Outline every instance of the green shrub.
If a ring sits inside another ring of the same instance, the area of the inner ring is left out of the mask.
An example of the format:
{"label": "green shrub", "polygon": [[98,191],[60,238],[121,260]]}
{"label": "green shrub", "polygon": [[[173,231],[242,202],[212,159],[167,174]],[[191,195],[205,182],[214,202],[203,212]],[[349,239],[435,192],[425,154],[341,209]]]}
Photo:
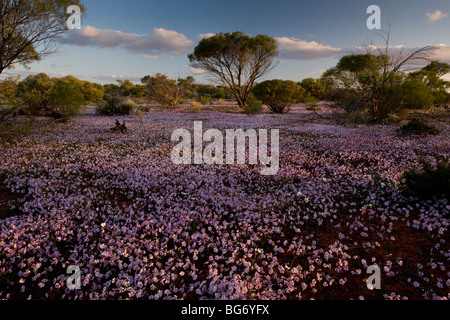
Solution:
{"label": "green shrub", "polygon": [[196,112],[201,111],[203,110],[203,106],[200,104],[194,101],[192,101],[188,106],[186,109],[187,111],[191,111]]}
{"label": "green shrub", "polygon": [[303,104],[304,102],[306,106],[306,110],[311,111],[320,111],[320,109],[317,104],[318,104],[318,100],[316,98],[309,95],[306,95],[302,100]]}
{"label": "green shrub", "polygon": [[277,80],[273,80],[265,81],[256,85],[253,89],[253,92],[256,98],[260,100],[270,108],[272,112],[277,113],[285,113],[289,111],[289,108],[292,103],[295,103],[301,100],[305,91],[301,86],[296,83],[292,81],[286,81],[275,79]]}
{"label": "green shrub", "polygon": [[450,202],[450,164],[448,158],[443,158],[438,160],[438,162],[435,168],[428,162],[421,160],[423,168],[420,172],[414,169],[407,171],[403,174],[403,190],[408,195],[414,196],[422,200],[427,200],[442,197],[446,197]]}
{"label": "green shrub", "polygon": [[49,103],[50,115],[57,119],[66,119],[70,117],[78,114],[81,108],[85,103],[84,95],[80,93],[79,88],[68,82],[61,81],[57,81],[51,91],[49,99]]}
{"label": "green shrub", "polygon": [[249,104],[249,105],[244,107],[244,113],[249,115],[254,114],[261,113],[263,109],[263,105],[261,101],[254,101]]}
{"label": "green shrub", "polygon": [[15,94],[22,113],[32,115],[50,116],[59,119],[65,119],[78,114],[81,108],[86,102],[85,92],[93,88],[97,90],[96,92],[92,91],[88,95],[92,100],[95,96],[99,97],[102,92],[95,85],[80,80],[72,76],[68,76],[61,78],[49,78],[46,74],[42,73],[35,76],[29,76],[17,85]]}
{"label": "green shrub", "polygon": [[422,120],[417,118],[413,118],[409,123],[401,127],[398,131],[399,132],[412,134],[423,135],[421,134],[439,135],[440,131],[435,127],[426,123],[426,122]]}
{"label": "green shrub", "polygon": [[216,103],[218,105],[222,106],[226,104],[226,101],[222,98],[221,98],[217,100]]}
{"label": "green shrub", "polygon": [[16,90],[16,94],[15,94],[18,99],[18,103],[22,106],[22,112],[26,114],[33,115],[42,115],[46,112],[49,105],[50,94],[55,84],[46,74],[42,73],[41,74],[29,76],[18,84]]}
{"label": "green shrub", "polygon": [[211,97],[207,96],[201,96],[197,98],[198,102],[204,105],[206,105],[210,104],[212,100]]}
{"label": "green shrub", "polygon": [[116,95],[106,95],[103,101],[97,104],[96,111],[98,115],[110,116],[117,115],[130,115],[134,108],[136,108],[136,104],[130,100],[125,101],[123,97]]}

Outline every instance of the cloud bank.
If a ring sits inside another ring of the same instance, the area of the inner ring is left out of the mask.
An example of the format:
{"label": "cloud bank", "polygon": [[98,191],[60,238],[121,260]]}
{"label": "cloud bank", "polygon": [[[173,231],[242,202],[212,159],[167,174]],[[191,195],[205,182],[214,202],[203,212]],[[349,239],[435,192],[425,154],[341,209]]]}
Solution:
{"label": "cloud bank", "polygon": [[[148,58],[152,58],[156,59],[166,55],[171,56],[185,55],[193,50],[195,43],[184,35],[175,31],[161,28],[155,28],[151,34],[142,34],[126,33],[118,30],[102,29],[90,26],[86,26],[80,30],[74,31],[60,40],[64,44],[86,47],[94,47],[108,49],[122,48],[132,53],[143,55]],[[333,57],[343,50],[318,43],[314,41],[309,42],[300,40],[295,38],[280,37],[275,38],[279,46],[280,54],[280,58],[286,60],[314,60]],[[196,38],[197,42],[215,35],[212,33],[207,33],[203,34],[199,34]]]}
{"label": "cloud bank", "polygon": [[105,29],[99,29],[91,26],[87,26],[79,30],[75,31],[60,40],[63,44],[67,44],[86,47],[86,46],[102,48],[106,49],[121,48],[133,53],[140,54],[148,58],[158,58],[164,55],[175,56],[188,53],[192,49],[194,42],[190,40],[184,35],[174,31],[161,28],[155,28],[152,34],[141,34],[125,33],[120,31]]}
{"label": "cloud bank", "polygon": [[294,38],[283,37],[279,37],[274,39],[277,41],[280,53],[279,58],[286,60],[316,60],[326,58],[331,58],[336,57],[340,52],[341,54],[342,49],[333,47],[326,45],[321,44],[314,41],[309,42]]}

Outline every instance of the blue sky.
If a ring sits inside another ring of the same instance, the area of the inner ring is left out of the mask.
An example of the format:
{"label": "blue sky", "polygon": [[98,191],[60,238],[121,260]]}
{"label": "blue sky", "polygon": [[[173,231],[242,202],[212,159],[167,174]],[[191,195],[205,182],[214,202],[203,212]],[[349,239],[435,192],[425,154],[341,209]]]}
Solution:
{"label": "blue sky", "polygon": [[102,83],[112,83],[119,79],[130,79],[138,83],[140,78],[160,72],[173,77],[183,77],[194,75],[199,82],[207,82],[207,77],[190,68],[187,54],[191,52],[201,37],[220,32],[242,31],[250,35],[267,34],[277,39],[280,46],[279,64],[267,77],[299,81],[307,77],[319,77],[323,71],[335,65],[339,57],[373,38],[378,39],[366,26],[366,21],[370,15],[365,12],[370,5],[380,5],[382,16],[382,27],[385,31],[391,24],[391,45],[405,45],[411,48],[433,44],[440,45],[437,55],[440,60],[450,62],[450,0],[394,0],[390,1],[380,0],[303,1],[283,0],[272,1],[262,0],[175,0],[153,1],[134,0],[124,1],[112,0],[108,1],[84,0],[88,10],[82,21],[82,30],[69,33],[58,53],[31,65],[30,71],[20,67],[8,72],[26,74],[44,72],[54,76],[71,74],[82,79]]}

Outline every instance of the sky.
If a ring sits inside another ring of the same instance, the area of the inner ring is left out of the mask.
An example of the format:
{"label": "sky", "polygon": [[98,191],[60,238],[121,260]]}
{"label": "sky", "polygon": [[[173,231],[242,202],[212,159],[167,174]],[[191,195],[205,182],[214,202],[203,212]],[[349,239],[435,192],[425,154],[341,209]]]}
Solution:
{"label": "sky", "polygon": [[450,0],[342,0],[338,1],[312,0],[189,0],[130,0],[126,1],[112,0],[84,0],[87,10],[81,21],[82,29],[72,31],[62,38],[58,52],[38,62],[31,64],[29,71],[20,66],[6,72],[25,76],[42,72],[55,76],[73,75],[81,79],[104,84],[127,78],[138,84],[143,76],[163,73],[173,78],[193,76],[201,83],[209,82],[209,77],[197,70],[191,68],[187,57],[202,38],[221,32],[241,31],[249,35],[266,34],[276,39],[280,52],[277,66],[265,79],[281,79],[299,81],[308,77],[320,77],[325,70],[334,66],[343,55],[356,52],[358,47],[371,41],[382,44],[374,31],[367,28],[366,20],[372,15],[367,13],[369,5],[378,5],[381,10],[381,28],[385,31],[391,29],[391,46],[403,45],[411,49],[428,45],[437,45],[436,59],[450,63]]}

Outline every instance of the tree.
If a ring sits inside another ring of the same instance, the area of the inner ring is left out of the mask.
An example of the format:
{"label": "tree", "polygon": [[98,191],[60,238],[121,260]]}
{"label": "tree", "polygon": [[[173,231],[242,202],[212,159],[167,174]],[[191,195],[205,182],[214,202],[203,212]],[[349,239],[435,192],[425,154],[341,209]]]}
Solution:
{"label": "tree", "polygon": [[16,89],[20,76],[11,76],[7,78],[0,81],[0,122],[6,121],[14,118],[16,114],[17,109],[17,105],[15,103],[15,93]]}
{"label": "tree", "polygon": [[103,86],[101,84],[93,83],[87,81],[83,81],[82,87],[81,91],[84,96],[86,101],[93,102],[97,102],[102,100],[104,96],[105,90]]}
{"label": "tree", "polygon": [[268,80],[270,81],[265,81],[256,85],[253,90],[255,97],[263,102],[263,103],[268,105],[271,110],[275,113],[286,113],[289,109],[289,105],[296,102],[300,101],[305,91],[302,87],[293,81],[273,80]]}
{"label": "tree", "polygon": [[68,17],[66,10],[71,5],[79,5],[83,12],[84,8],[78,0],[2,0],[0,3],[0,26],[1,30],[0,53],[0,74],[6,69],[11,67],[15,64],[20,64],[25,65],[38,60],[47,55],[52,53],[57,45],[56,38],[60,35],[68,31],[66,27],[66,21]]}
{"label": "tree", "polygon": [[81,108],[85,103],[85,97],[82,93],[82,88],[83,82],[74,77],[69,76],[64,78],[53,79],[54,84],[50,92],[49,99],[49,115],[57,119],[67,119],[78,114]]}
{"label": "tree", "polygon": [[29,76],[18,84],[16,91],[16,95],[19,101],[22,106],[22,111],[28,114],[35,115],[45,110],[49,107],[49,101],[51,90],[53,89],[54,83],[45,73],[41,73],[37,75],[33,75]]}
{"label": "tree", "polygon": [[450,82],[443,80],[441,77],[449,73],[450,73],[450,65],[446,63],[442,63],[438,61],[433,61],[418,72],[411,73],[411,78],[424,84],[431,92],[433,96],[434,100],[434,104],[441,106],[446,106],[448,99],[448,94],[447,89],[450,88]]}
{"label": "tree", "polygon": [[21,105],[22,112],[31,115],[39,115],[50,116],[58,119],[70,117],[77,114],[86,101],[83,91],[84,82],[72,76],[60,78],[51,78],[42,72],[41,74],[29,76],[17,85],[16,91],[17,103]]}
{"label": "tree", "polygon": [[17,84],[17,83],[20,78],[19,76],[13,77],[15,76],[10,76],[0,81],[0,105],[3,104],[8,104],[10,101],[14,96]]}
{"label": "tree", "polygon": [[[325,83],[331,87],[331,97],[335,102],[337,107],[344,108],[347,112],[367,110],[371,113],[374,120],[379,121],[384,119],[390,113],[404,107],[402,100],[403,95],[401,91],[403,82],[407,79],[407,74],[420,62],[429,60],[431,52],[436,48],[429,46],[409,51],[404,47],[393,53],[389,43],[389,32],[380,35],[385,42],[385,47],[375,46],[372,44],[365,46],[366,54],[356,54],[344,56],[339,62],[336,67],[329,69],[322,77]],[[394,99],[393,96],[400,97],[400,99]]]}
{"label": "tree", "polygon": [[189,77],[185,79],[181,79],[175,80],[170,79],[165,75],[159,73],[152,77],[148,75],[141,80],[145,87],[149,98],[154,100],[161,104],[164,107],[176,107],[181,99],[185,96],[187,89],[193,85],[194,79],[193,77]]}
{"label": "tree", "polygon": [[262,77],[274,68],[274,59],[278,54],[278,48],[275,40],[266,35],[258,35],[254,37],[248,36],[241,32],[225,33],[221,33],[201,41],[189,57],[192,67],[202,69],[208,72],[212,75],[214,80],[226,86],[230,89],[241,108],[247,104],[250,93],[256,80]]}
{"label": "tree", "polygon": [[298,83],[304,90],[305,88],[305,97],[310,98],[315,98],[316,100],[320,100],[324,98],[326,94],[326,89],[327,91],[326,84],[321,79],[307,78],[302,81]]}

